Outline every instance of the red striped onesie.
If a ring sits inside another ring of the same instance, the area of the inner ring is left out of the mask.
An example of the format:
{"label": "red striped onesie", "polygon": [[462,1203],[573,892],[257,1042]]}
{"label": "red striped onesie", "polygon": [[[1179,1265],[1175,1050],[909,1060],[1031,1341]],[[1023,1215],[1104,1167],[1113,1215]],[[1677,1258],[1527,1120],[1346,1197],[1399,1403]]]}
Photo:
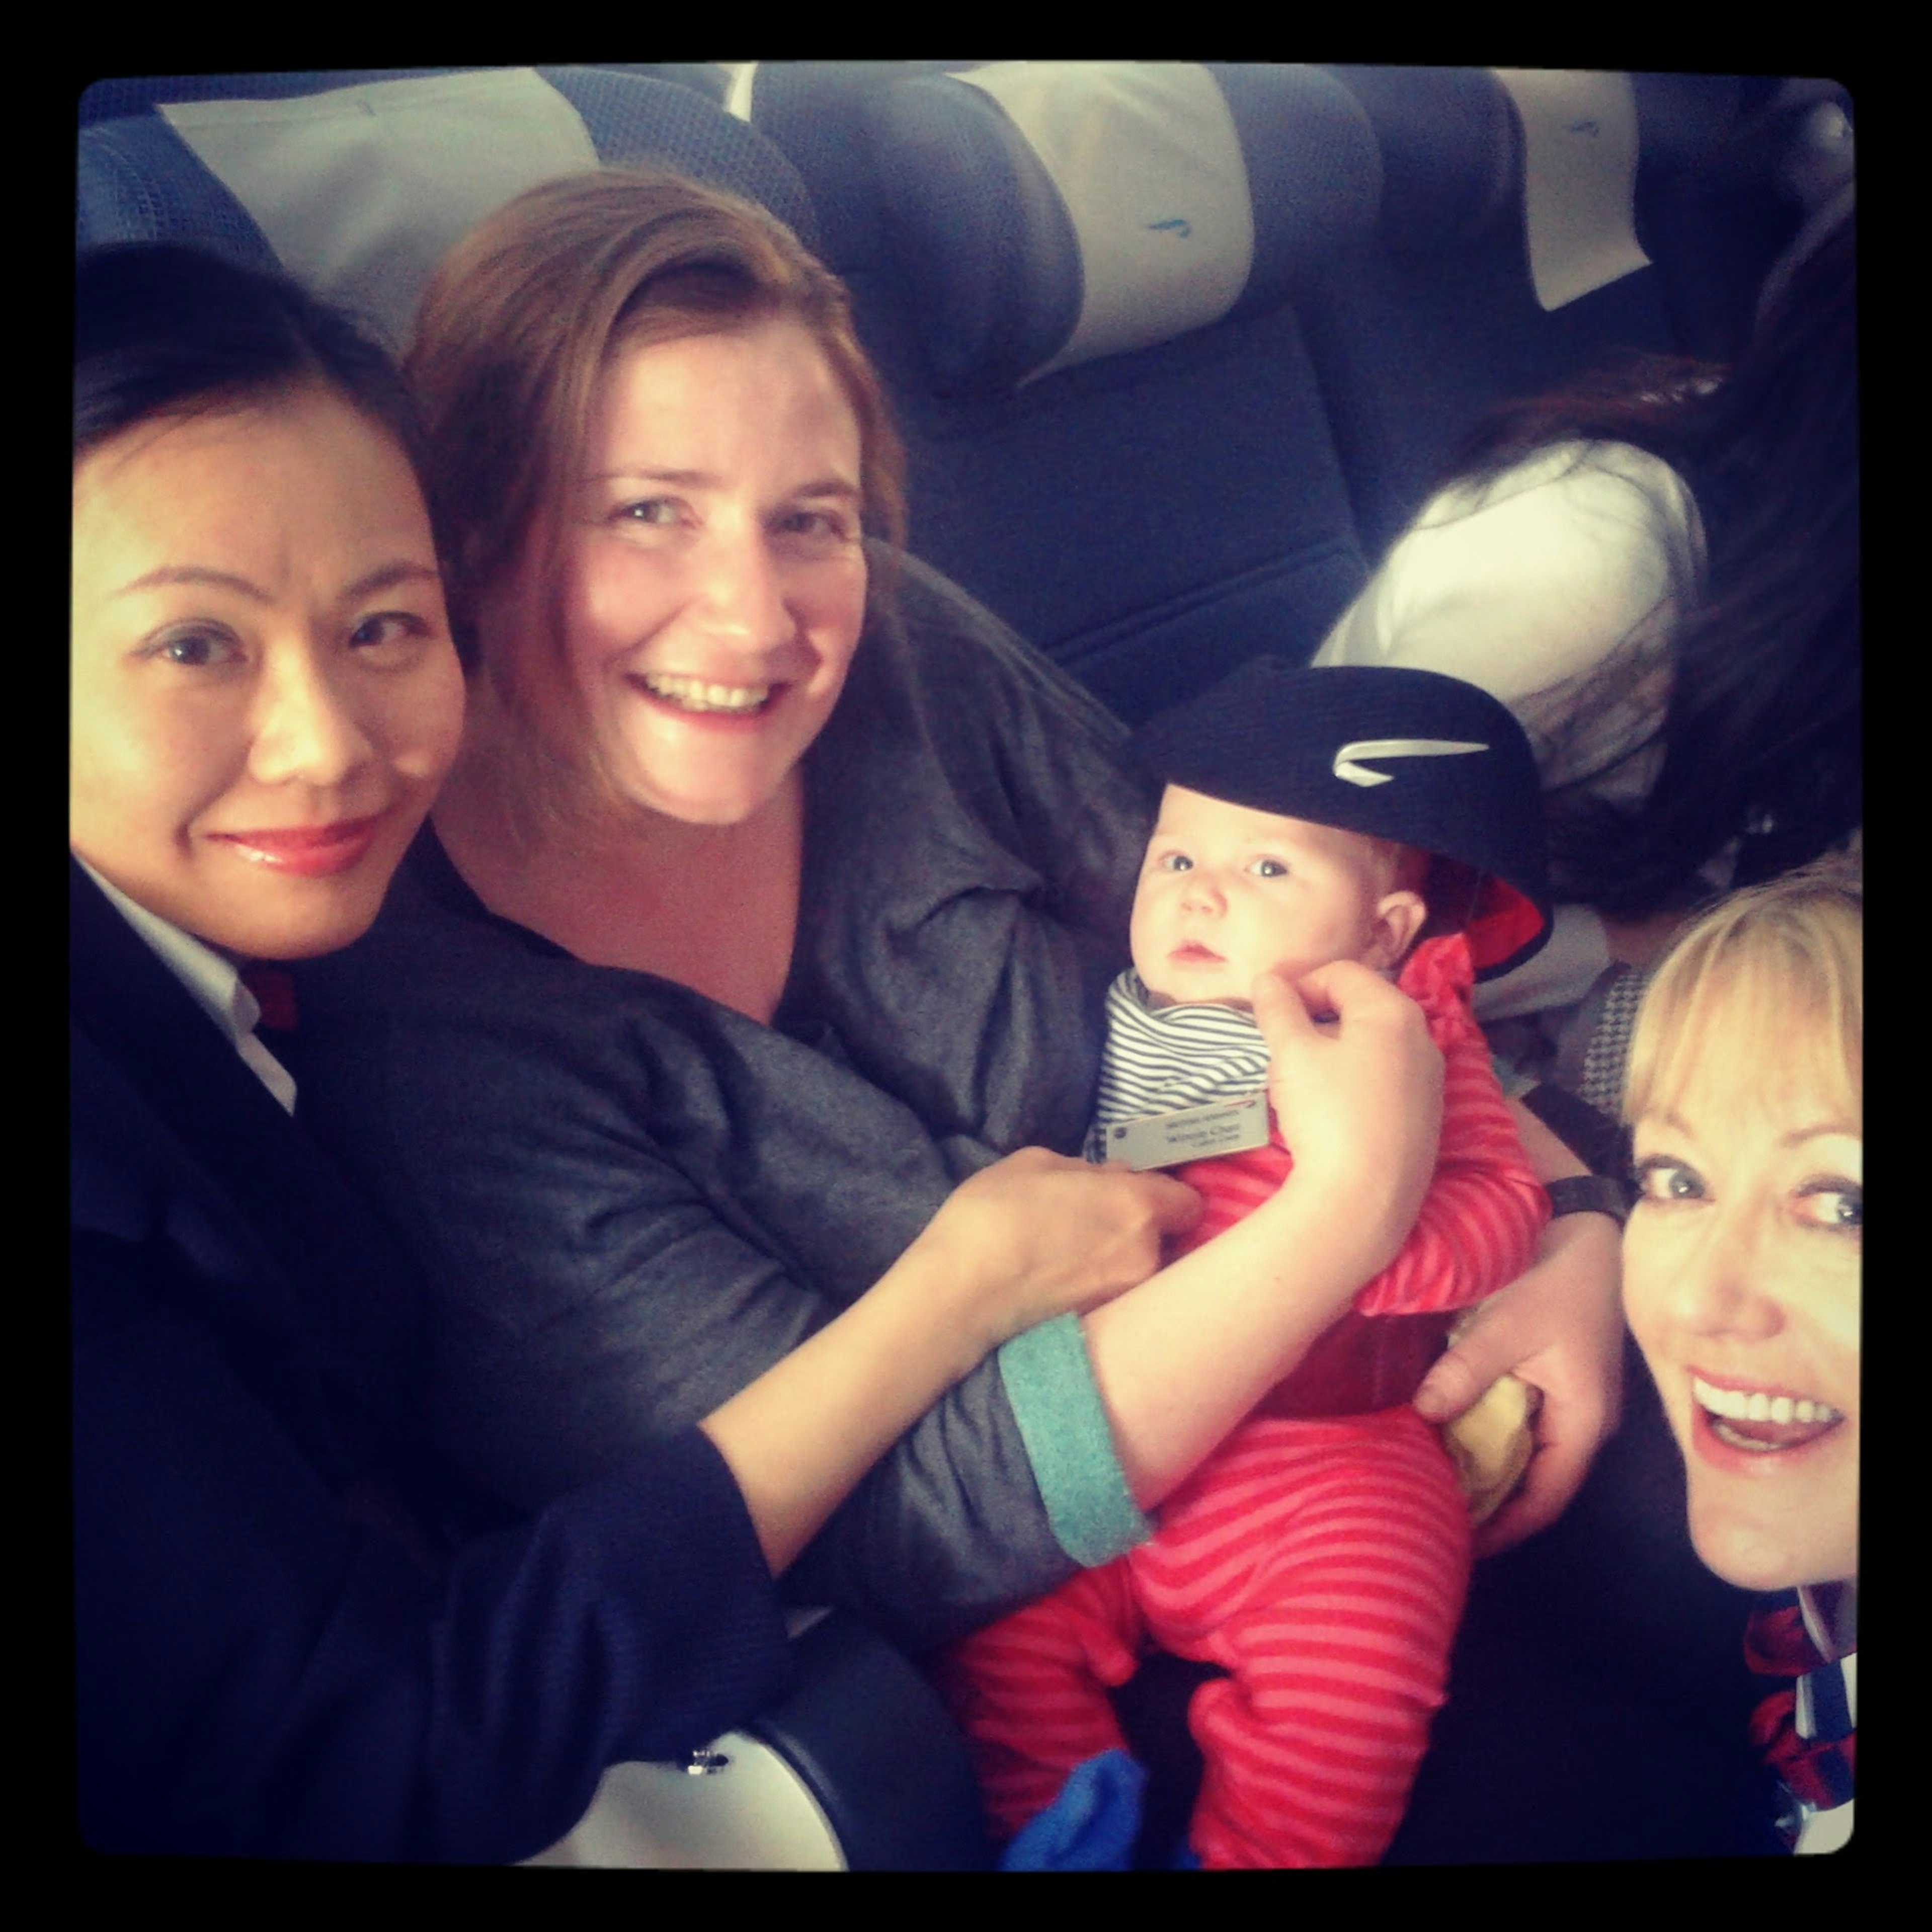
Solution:
{"label": "red striped onesie", "polygon": [[[1467,1002],[1472,971],[1462,937],[1418,946],[1399,982],[1422,1007],[1448,1066],[1441,1149],[1432,1184],[1405,1247],[1282,1384],[1164,1504],[1153,1540],[966,1640],[948,1658],[946,1687],[972,1744],[997,1832],[1007,1837],[1052,1802],[1075,1765],[1124,1742],[1106,1690],[1132,1676],[1148,1646],[1226,1669],[1195,1694],[1190,1720],[1206,1763],[1190,1841],[1204,1868],[1354,1865],[1376,1862],[1398,1826],[1443,1688],[1468,1580],[1468,1512],[1438,1435],[1408,1406],[1456,1310],[1507,1285],[1530,1264],[1547,1201],[1526,1160]],[[1202,1224],[1178,1252],[1201,1244],[1274,1192],[1292,1163],[1276,1144],[1177,1170],[1208,1202]]]}

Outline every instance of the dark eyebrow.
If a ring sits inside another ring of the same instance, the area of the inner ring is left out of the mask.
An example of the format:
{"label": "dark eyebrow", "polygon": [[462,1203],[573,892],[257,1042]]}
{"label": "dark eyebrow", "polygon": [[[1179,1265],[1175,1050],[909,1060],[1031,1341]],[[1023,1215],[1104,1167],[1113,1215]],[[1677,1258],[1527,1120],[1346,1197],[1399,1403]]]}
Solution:
{"label": "dark eyebrow", "polygon": [[[263,605],[273,602],[269,594],[251,580],[235,574],[202,566],[182,566],[159,568],[122,586],[113,594],[122,596],[175,585],[204,585],[228,590]],[[440,580],[440,573],[430,566],[409,560],[398,560],[378,567],[346,588],[342,601],[352,603],[405,583]]]}
{"label": "dark eyebrow", "polygon": [[412,560],[398,560],[377,568],[349,586],[344,594],[344,602],[355,602],[400,585],[422,582],[440,584],[440,574],[436,569]]}
{"label": "dark eyebrow", "polygon": [[118,596],[138,593],[153,589],[179,584],[207,585],[230,590],[261,604],[271,601],[265,591],[249,580],[233,574],[202,566],[166,566],[146,574],[121,586],[113,594]]}

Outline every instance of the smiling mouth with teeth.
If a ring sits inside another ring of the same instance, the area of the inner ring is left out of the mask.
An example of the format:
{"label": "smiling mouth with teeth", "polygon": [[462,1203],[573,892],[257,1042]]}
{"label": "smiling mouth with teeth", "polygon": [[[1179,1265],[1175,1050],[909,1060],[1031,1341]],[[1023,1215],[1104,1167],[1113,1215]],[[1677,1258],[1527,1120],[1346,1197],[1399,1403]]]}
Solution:
{"label": "smiling mouth with teeth", "polygon": [[716,682],[680,674],[650,672],[640,674],[636,680],[650,694],[680,710],[695,713],[748,715],[760,711],[768,704],[776,687],[770,683],[734,685]]}
{"label": "smiling mouth with teeth", "polygon": [[1713,1434],[1727,1445],[1754,1453],[1768,1453],[1795,1448],[1816,1440],[1845,1419],[1843,1412],[1820,1400],[1737,1389],[1720,1389],[1694,1375],[1691,1378],[1693,1396],[1706,1413]]}

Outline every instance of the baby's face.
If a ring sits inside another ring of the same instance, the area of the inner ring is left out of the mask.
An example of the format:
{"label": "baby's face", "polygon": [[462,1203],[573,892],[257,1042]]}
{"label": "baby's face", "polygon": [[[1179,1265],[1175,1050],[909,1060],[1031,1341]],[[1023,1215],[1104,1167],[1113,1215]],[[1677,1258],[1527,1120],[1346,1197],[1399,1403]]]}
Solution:
{"label": "baby's face", "polygon": [[1390,925],[1390,902],[1413,904],[1419,924],[1420,902],[1414,893],[1394,891],[1394,862],[1387,847],[1364,836],[1231,804],[1169,785],[1143,862],[1132,916],[1130,944],[1135,967],[1157,1003],[1250,1005],[1254,979],[1268,969],[1284,968],[1294,976],[1343,958],[1384,969],[1396,963],[1414,928],[1403,915]]}

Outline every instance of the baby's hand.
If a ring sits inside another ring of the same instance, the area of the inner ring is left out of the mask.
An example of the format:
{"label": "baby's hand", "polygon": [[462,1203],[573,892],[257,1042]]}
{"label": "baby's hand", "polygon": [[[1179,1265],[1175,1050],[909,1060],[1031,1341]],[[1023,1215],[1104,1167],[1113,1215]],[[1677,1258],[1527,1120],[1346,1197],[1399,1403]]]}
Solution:
{"label": "baby's hand", "polygon": [[1418,1006],[1370,968],[1344,960],[1290,982],[1270,972],[1254,982],[1254,1012],[1270,1050],[1270,1096],[1284,1141],[1295,1157],[1294,1177],[1359,1217],[1373,1274],[1393,1258],[1415,1220],[1435,1167],[1441,1123],[1444,1065]]}

